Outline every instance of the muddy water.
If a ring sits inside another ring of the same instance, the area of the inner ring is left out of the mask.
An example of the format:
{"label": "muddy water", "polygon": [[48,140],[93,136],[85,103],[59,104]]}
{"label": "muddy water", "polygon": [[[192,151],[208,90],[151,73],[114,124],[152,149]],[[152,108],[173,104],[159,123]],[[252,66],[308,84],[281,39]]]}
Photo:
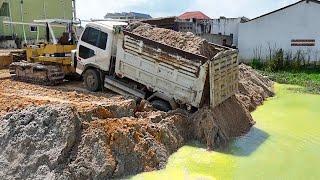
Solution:
{"label": "muddy water", "polygon": [[208,152],[202,147],[196,143],[182,148],[176,153],[171,156],[166,169],[154,172],[141,174],[132,179],[240,179],[320,179],[320,96],[298,93],[292,90],[298,87],[284,85],[275,85],[277,96],[269,100],[252,114],[257,122],[256,126],[245,136],[231,142],[228,148],[219,152]]}

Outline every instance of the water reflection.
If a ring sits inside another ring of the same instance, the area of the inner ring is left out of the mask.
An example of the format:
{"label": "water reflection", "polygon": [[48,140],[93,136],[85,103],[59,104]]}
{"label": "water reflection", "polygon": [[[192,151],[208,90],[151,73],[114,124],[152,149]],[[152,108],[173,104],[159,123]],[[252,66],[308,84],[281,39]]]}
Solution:
{"label": "water reflection", "polygon": [[222,153],[229,154],[237,156],[249,156],[256,151],[257,151],[260,146],[268,139],[270,135],[266,132],[262,130],[255,127],[253,127],[250,131],[249,133],[242,137],[236,139],[231,142],[229,146],[222,150],[218,150],[218,152]]}

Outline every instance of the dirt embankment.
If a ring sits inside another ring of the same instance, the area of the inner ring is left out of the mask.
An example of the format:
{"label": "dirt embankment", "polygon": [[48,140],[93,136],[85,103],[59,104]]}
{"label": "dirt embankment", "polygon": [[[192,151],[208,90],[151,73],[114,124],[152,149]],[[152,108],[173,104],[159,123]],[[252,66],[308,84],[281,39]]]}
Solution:
{"label": "dirt embankment", "polygon": [[272,95],[272,82],[257,73],[247,66],[240,65],[240,88],[239,93],[214,109],[204,108],[192,116],[183,111],[174,111],[169,113],[157,112],[147,103],[137,108],[134,100],[115,95],[107,92],[101,93],[90,93],[83,89],[79,83],[68,83],[62,86],[54,87],[45,87],[12,81],[8,79],[0,81],[0,129],[0,179],[21,178],[40,178],[59,179],[63,178],[78,179],[103,179],[130,175],[145,171],[157,170],[165,167],[168,157],[190,140],[198,140],[207,144],[209,148],[216,148],[220,145],[226,143],[230,138],[240,136],[247,132],[254,123],[249,112],[262,103],[265,98]]}
{"label": "dirt embankment", "polygon": [[58,105],[46,105],[38,107],[31,107],[13,112],[8,114],[1,119],[0,128],[0,166],[2,170],[0,173],[0,177],[7,179],[22,178],[77,179],[104,179],[113,177],[121,177],[134,174],[139,172],[148,171],[164,168],[168,159],[169,155],[176,151],[185,144],[189,137],[189,131],[191,123],[187,115],[183,112],[175,112],[167,113],[159,112],[137,113],[137,117],[130,117],[130,114],[123,118],[113,118],[91,121],[82,118],[78,113],[75,107],[68,105],[56,104]]}

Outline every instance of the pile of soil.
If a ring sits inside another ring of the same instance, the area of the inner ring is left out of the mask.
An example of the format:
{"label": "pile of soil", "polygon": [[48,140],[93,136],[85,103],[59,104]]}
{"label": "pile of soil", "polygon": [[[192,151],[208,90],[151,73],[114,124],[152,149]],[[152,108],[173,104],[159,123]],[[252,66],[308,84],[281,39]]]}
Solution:
{"label": "pile of soil", "polygon": [[274,96],[273,83],[270,79],[261,75],[249,66],[242,64],[238,67],[240,68],[239,92],[235,95],[213,109],[206,107],[201,109],[193,115],[194,138],[204,143],[206,143],[209,149],[215,149],[227,143],[232,138],[241,136],[247,133],[255,123],[250,114],[253,111],[266,100],[266,98]]}
{"label": "pile of soil", "polygon": [[215,108],[211,109],[207,107],[201,109],[192,116],[194,139],[206,144],[208,149],[216,149],[222,147],[228,143],[230,139],[241,136],[247,133],[250,129],[255,123],[250,113],[241,103],[235,96],[233,96]]}
{"label": "pile of soil", "polygon": [[50,105],[52,106],[40,107],[30,107],[24,110],[13,112],[8,114],[1,119],[0,128],[0,178],[3,179],[45,179],[43,178],[53,179],[54,175],[53,170],[63,167],[68,161],[69,154],[73,149],[78,137],[77,134],[80,130],[80,122],[73,110],[67,106],[60,106]]}
{"label": "pile of soil", "polygon": [[206,40],[194,35],[193,33],[189,32],[186,33],[182,32],[178,32],[168,29],[154,27],[148,24],[139,22],[138,22],[130,24],[127,28],[127,29],[135,34],[139,35],[152,40],[186,51],[192,53],[204,56],[210,59],[212,59],[217,53],[221,51],[219,48],[211,46]]}
{"label": "pile of soil", "polygon": [[81,118],[75,108],[68,105],[58,104],[53,105],[47,105],[40,107],[30,107],[23,110],[13,112],[8,114],[1,119],[0,130],[0,169],[1,167],[0,177],[6,179],[42,179],[46,178],[53,179],[106,179],[112,177],[121,177],[134,174],[145,171],[149,171],[164,168],[167,162],[169,155],[173,153],[183,146],[189,138],[189,134],[186,130],[190,129],[191,122],[186,114],[179,112],[173,112],[169,113],[157,112],[143,113],[139,115],[141,117],[129,117],[117,119],[110,119],[91,121]]}
{"label": "pile of soil", "polygon": [[239,64],[240,71],[239,92],[236,96],[246,108],[250,111],[254,111],[258,106],[262,105],[266,98],[271,97],[275,95],[273,88],[273,81],[272,81],[266,77],[260,74],[249,66],[242,64],[240,66]]}
{"label": "pile of soil", "polygon": [[0,117],[0,169],[0,179],[9,179],[13,178],[24,179],[42,179],[46,178],[53,179],[101,179],[118,178],[143,172],[157,170],[165,167],[169,156],[191,140],[197,140],[207,144],[208,148],[213,149],[218,148],[232,138],[240,136],[248,132],[254,122],[249,111],[264,99],[272,94],[272,82],[245,65],[240,65],[240,89],[239,93],[213,109],[206,107],[192,115],[180,110],[173,111],[168,113],[156,111],[151,107],[149,103],[144,101],[140,106],[136,106],[133,100],[108,94],[93,94],[72,90],[67,87],[60,87],[55,89],[6,80],[0,82],[0,100],[6,97],[8,102],[5,107],[12,102],[17,103],[15,108],[10,109],[8,114]]}

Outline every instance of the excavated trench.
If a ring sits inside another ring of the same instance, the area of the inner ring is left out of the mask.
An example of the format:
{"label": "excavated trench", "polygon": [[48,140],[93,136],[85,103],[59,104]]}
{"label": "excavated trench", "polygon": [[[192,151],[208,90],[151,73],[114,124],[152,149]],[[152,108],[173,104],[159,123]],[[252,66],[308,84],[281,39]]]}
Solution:
{"label": "excavated trench", "polygon": [[253,110],[268,97],[273,95],[272,82],[245,65],[240,65],[240,90],[238,94],[212,110],[205,107],[192,115],[180,110],[173,111],[168,113],[156,111],[146,102],[141,105],[137,106],[134,100],[109,93],[90,93],[83,90],[79,84],[70,84],[60,87],[50,88],[12,81],[8,79],[0,81],[0,99],[1,103],[0,112],[0,167],[0,179],[31,179],[42,178],[57,179],[98,179],[119,178],[145,171],[150,171],[164,168],[170,155],[191,140],[197,140],[207,144],[209,149],[214,149],[225,144],[230,139],[247,133],[254,123],[249,111]]}

